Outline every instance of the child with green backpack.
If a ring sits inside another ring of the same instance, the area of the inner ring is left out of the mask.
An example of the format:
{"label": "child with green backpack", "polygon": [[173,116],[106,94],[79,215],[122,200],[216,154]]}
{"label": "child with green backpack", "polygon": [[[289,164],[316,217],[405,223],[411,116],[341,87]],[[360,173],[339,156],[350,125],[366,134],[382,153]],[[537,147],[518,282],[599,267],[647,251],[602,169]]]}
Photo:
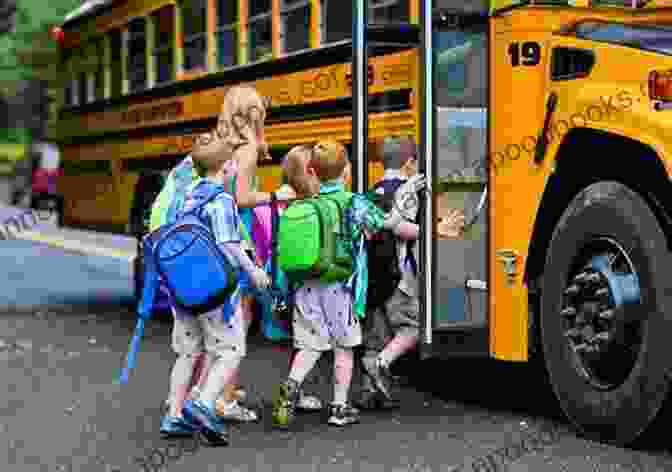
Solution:
{"label": "child with green backpack", "polygon": [[365,312],[367,276],[364,238],[385,229],[404,231],[401,214],[395,208],[387,215],[365,196],[344,191],[344,177],[350,169],[345,147],[333,140],[317,143],[307,164],[307,175],[320,181],[320,192],[317,197],[295,201],[285,210],[280,219],[277,240],[279,265],[296,288],[294,297],[293,330],[295,346],[298,350],[293,360],[288,380],[279,385],[274,396],[272,420],[274,426],[287,428],[293,420],[301,384],[325,351],[334,350],[334,399],[330,407],[329,424],[341,426],[358,422],[360,413],[348,403],[348,397],[354,365],[353,348],[362,343],[362,333],[360,322]]}

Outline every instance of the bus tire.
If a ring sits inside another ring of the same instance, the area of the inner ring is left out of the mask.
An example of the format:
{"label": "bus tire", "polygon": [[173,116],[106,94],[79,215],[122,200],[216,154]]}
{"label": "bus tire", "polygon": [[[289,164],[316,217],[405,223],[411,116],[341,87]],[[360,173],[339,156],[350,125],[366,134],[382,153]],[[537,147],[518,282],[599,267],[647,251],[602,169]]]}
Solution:
{"label": "bus tire", "polygon": [[[672,332],[672,312],[668,295],[671,291],[670,260],[665,235],[652,211],[642,197],[617,181],[602,181],[590,185],[575,197],[560,219],[554,231],[547,255],[542,284],[540,325],[544,360],[555,395],[568,418],[589,438],[620,445],[630,444],[653,425],[660,413],[669,391],[668,370],[670,366],[670,336]],[[603,344],[594,337],[599,332],[612,337]],[[617,296],[624,300],[620,306],[615,301]],[[582,274],[591,274],[587,280]]]}

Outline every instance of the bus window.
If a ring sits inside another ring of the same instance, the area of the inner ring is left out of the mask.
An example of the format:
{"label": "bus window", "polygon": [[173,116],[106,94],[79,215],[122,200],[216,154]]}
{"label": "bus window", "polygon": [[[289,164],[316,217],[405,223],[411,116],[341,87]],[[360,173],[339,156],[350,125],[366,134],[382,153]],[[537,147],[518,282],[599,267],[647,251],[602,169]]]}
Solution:
{"label": "bus window", "polygon": [[127,67],[128,75],[129,93],[132,93],[144,90],[147,84],[146,35],[146,28],[145,30],[146,21],[143,17],[129,21],[128,28],[128,40],[127,44],[128,56],[128,62]]}
{"label": "bus window", "polygon": [[64,106],[71,106],[75,105],[76,82],[73,79],[73,55],[71,50],[65,50],[63,57],[63,76],[65,77],[64,96]]}
{"label": "bus window", "polygon": [[351,38],[352,32],[353,11],[351,7],[345,8],[336,0],[321,0],[322,22],[322,42],[326,44],[335,42]]}
{"label": "bus window", "polygon": [[90,103],[103,98],[104,85],[103,80],[102,60],[103,56],[102,39],[97,39],[90,42],[85,49],[86,59],[86,95],[85,93],[86,103]]}
{"label": "bus window", "polygon": [[439,176],[444,177],[457,171],[468,170],[481,172],[484,176],[485,166],[479,161],[485,157],[485,146],[486,142],[484,124],[487,101],[487,37],[486,22],[462,29],[439,29],[434,37],[435,63],[434,94],[438,109],[439,141],[441,152],[439,156]]}
{"label": "bus window", "polygon": [[[337,0],[322,0],[322,37],[324,43],[330,43],[351,38],[352,29],[353,13],[352,8],[343,8],[342,4]],[[369,3],[368,16],[368,23],[409,22],[409,5],[410,0],[373,0]]]}
{"label": "bus window", "polygon": [[156,11],[152,16],[154,23],[154,49],[153,54],[156,70],[156,85],[174,80],[174,74],[175,70],[174,63],[174,51],[173,47],[174,39],[174,24],[175,19],[174,14],[174,6],[168,5]]}
{"label": "bus window", "polygon": [[93,74],[93,82],[94,100],[102,100],[104,97],[105,84],[104,83],[104,66],[103,62],[104,54],[104,46],[103,39],[99,38],[94,44],[93,53],[96,54],[96,59],[95,68]]}
{"label": "bus window", "polygon": [[310,26],[310,17],[311,11],[309,2],[307,0],[293,1],[282,0],[281,15],[281,33],[282,49],[283,53],[288,53],[308,49],[310,46],[309,40]]}
{"label": "bus window", "polygon": [[207,4],[206,0],[190,0],[181,2],[182,27],[184,39],[184,71],[190,71],[206,68],[207,35],[206,28]]}
{"label": "bus window", "polygon": [[250,17],[248,22],[249,46],[249,61],[254,62],[272,57],[272,9],[270,0],[250,0],[248,9]]}
{"label": "bus window", "polygon": [[86,103],[86,77],[87,75],[85,71],[85,59],[86,59],[84,47],[80,46],[79,50],[75,57],[75,69],[76,71],[75,78],[76,101],[75,105],[82,105]]}
{"label": "bus window", "polygon": [[409,0],[374,0],[369,4],[368,23],[385,23],[408,22],[409,18]]}
{"label": "bus window", "polygon": [[[468,323],[475,326],[485,324],[487,309],[487,292],[482,288],[487,280],[487,168],[486,164],[487,136],[487,82],[488,66],[487,17],[482,14],[459,14],[458,24],[440,19],[433,29],[433,60],[434,64],[433,91],[436,114],[436,165],[438,186],[433,218],[437,240],[435,260],[439,261],[435,276],[436,297],[432,315],[438,329],[457,323]],[[467,225],[464,237],[456,237],[450,222],[455,214],[463,216]]]}
{"label": "bus window", "polygon": [[237,10],[238,2],[229,0],[219,0],[217,6],[218,21],[217,26],[216,35],[218,59],[218,67],[223,68],[233,66],[238,64],[238,39],[237,30],[238,12]]}
{"label": "bus window", "polygon": [[110,93],[111,97],[119,97],[122,93],[122,59],[121,50],[122,46],[121,31],[117,29],[110,32]]}

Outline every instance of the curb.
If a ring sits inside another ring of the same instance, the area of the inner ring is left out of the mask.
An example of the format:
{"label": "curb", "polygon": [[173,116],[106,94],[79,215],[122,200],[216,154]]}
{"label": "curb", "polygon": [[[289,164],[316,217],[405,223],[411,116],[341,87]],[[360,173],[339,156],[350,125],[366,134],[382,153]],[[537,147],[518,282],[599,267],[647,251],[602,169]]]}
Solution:
{"label": "curb", "polygon": [[105,248],[54,236],[48,236],[37,232],[25,230],[16,236],[17,239],[27,240],[45,243],[50,246],[74,252],[81,255],[95,255],[120,259],[132,262],[135,257],[135,253],[111,248]]}

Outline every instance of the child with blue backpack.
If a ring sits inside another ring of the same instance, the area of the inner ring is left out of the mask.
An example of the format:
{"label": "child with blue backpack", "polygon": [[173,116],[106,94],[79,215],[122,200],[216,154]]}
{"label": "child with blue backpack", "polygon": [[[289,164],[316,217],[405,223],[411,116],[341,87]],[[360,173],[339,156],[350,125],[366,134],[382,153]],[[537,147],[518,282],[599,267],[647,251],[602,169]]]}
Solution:
{"label": "child with blue backpack", "polygon": [[[191,155],[195,166],[200,167],[202,177],[191,184],[177,213],[178,223],[190,215],[198,220],[190,220],[191,229],[187,227],[180,237],[187,240],[186,247],[190,241],[206,241],[204,246],[215,252],[212,256],[205,250],[201,255],[202,264],[184,268],[180,266],[180,245],[175,246],[175,256],[165,264],[171,263],[175,274],[172,280],[163,273],[164,282],[171,288],[171,303],[174,319],[172,347],[178,356],[171,374],[171,409],[162,421],[161,432],[165,437],[191,435],[198,430],[206,443],[212,445],[228,445],[228,432],[226,424],[216,411],[216,400],[236,372],[241,361],[246,355],[245,325],[240,308],[240,290],[237,282],[239,270],[245,271],[255,288],[266,289],[270,283],[268,275],[252,261],[241,248],[238,210],[233,196],[223,186],[223,165],[230,154],[223,151],[216,133],[206,133],[197,140]],[[195,311],[185,308],[187,295],[178,300],[176,282],[181,274],[185,284],[191,283],[196,293],[199,289],[196,279],[200,279],[205,292],[207,285],[218,280],[219,274],[212,268],[216,261],[221,261],[222,266],[229,264],[234,278],[225,291]],[[208,357],[198,390],[198,398],[189,398],[191,380],[200,360],[204,355]],[[200,221],[203,225],[200,229],[194,221]],[[180,242],[178,237],[171,243]],[[207,245],[207,240],[215,244]]]}
{"label": "child with blue backpack", "polygon": [[[352,378],[354,360],[353,349],[362,343],[362,331],[360,321],[364,315],[367,283],[366,260],[363,238],[387,228],[397,233],[409,230],[398,211],[394,210],[387,215],[371,201],[363,196],[345,191],[345,178],[349,171],[349,163],[344,145],[334,141],[324,141],[315,145],[305,173],[311,178],[319,180],[319,194],[316,198],[292,203],[282,216],[278,233],[279,265],[297,286],[294,301],[295,309],[292,320],[294,343],[298,351],[294,357],[287,380],[279,385],[274,395],[272,421],[275,427],[286,428],[292,423],[302,383],[314,367],[323,352],[334,350],[334,398],[329,410],[328,424],[343,426],[359,422],[359,412],[348,403],[348,395]],[[419,179],[414,179],[410,185],[418,185]]]}

